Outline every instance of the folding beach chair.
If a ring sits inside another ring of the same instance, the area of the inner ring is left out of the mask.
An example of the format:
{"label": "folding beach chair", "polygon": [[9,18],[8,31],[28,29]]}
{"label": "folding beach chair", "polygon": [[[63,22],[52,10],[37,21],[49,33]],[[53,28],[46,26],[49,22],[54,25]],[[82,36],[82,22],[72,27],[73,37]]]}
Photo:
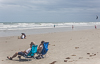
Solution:
{"label": "folding beach chair", "polygon": [[44,42],[43,45],[43,50],[41,52],[42,55],[45,55],[47,53],[48,49],[49,42]]}
{"label": "folding beach chair", "polygon": [[38,45],[33,45],[31,50],[27,56],[25,57],[33,57],[34,55],[37,51],[37,49]]}
{"label": "folding beach chair", "polygon": [[[38,45],[33,45],[30,52],[26,55],[25,55],[22,57],[28,58],[32,58],[33,57],[34,59],[34,56],[37,51],[37,49]],[[21,60],[21,58],[18,59]],[[29,60],[28,59],[28,61],[29,61]]]}
{"label": "folding beach chair", "polygon": [[43,48],[41,52],[41,54],[40,52],[37,58],[38,59],[44,58],[43,55],[46,55],[47,51],[48,53],[48,48],[49,42],[44,42],[43,44]]}

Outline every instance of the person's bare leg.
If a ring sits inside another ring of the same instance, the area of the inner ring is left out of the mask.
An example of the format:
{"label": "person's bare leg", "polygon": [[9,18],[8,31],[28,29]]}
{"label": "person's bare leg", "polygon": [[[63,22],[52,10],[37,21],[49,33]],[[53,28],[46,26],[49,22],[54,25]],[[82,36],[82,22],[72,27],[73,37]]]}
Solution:
{"label": "person's bare leg", "polygon": [[17,52],[10,58],[13,58],[17,56],[18,54],[18,52]]}
{"label": "person's bare leg", "polygon": [[17,52],[11,57],[9,57],[7,56],[8,59],[11,60],[18,55],[18,52]]}

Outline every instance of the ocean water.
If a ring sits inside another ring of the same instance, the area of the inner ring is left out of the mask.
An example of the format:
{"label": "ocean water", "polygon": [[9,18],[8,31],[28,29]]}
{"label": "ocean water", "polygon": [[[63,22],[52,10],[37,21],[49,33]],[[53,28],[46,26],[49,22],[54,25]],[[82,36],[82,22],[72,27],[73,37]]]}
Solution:
{"label": "ocean water", "polygon": [[[22,32],[23,33],[26,33],[26,35],[37,34],[45,33],[60,32],[66,31],[79,30],[90,29],[94,29],[95,24],[97,27],[98,28],[100,28],[100,22],[0,22],[0,37],[13,36],[20,36]],[[74,29],[72,29],[72,24],[74,27]],[[54,27],[55,24],[55,29]]]}

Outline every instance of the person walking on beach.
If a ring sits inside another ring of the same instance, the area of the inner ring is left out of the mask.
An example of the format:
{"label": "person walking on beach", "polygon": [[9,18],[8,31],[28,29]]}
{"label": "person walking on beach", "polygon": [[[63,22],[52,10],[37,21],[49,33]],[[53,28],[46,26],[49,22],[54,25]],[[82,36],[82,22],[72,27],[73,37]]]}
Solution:
{"label": "person walking on beach", "polygon": [[30,48],[24,51],[18,52],[17,52],[11,57],[9,57],[7,56],[8,59],[11,60],[17,56],[18,55],[22,56],[26,55],[31,51],[32,45],[35,45],[35,43],[31,42],[30,44]]}

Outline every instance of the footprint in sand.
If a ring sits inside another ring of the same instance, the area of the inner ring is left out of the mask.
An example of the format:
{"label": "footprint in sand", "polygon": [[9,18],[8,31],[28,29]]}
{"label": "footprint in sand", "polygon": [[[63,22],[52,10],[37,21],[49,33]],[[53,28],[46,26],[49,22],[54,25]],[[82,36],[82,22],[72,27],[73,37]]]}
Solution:
{"label": "footprint in sand", "polygon": [[79,57],[79,59],[83,59],[83,57]]}
{"label": "footprint in sand", "polygon": [[68,59],[70,59],[70,57],[65,58]]}
{"label": "footprint in sand", "polygon": [[75,47],[75,49],[78,49],[80,47]]}
{"label": "footprint in sand", "polygon": [[56,45],[51,45],[54,46]]}
{"label": "footprint in sand", "polygon": [[90,55],[90,53],[86,53],[89,55]]}
{"label": "footprint in sand", "polygon": [[73,56],[77,56],[75,55],[70,55]]}
{"label": "footprint in sand", "polygon": [[52,61],[54,62],[50,63],[50,64],[54,64],[58,61]]}
{"label": "footprint in sand", "polygon": [[89,57],[96,56],[96,54],[95,53],[89,54],[91,53],[87,53],[87,55],[91,56]]}
{"label": "footprint in sand", "polygon": [[[64,58],[66,59],[70,59],[70,57],[66,57],[68,58]],[[64,60],[64,62],[67,62],[69,60]]]}
{"label": "footprint in sand", "polygon": [[70,61],[68,62],[72,62],[74,61]]}
{"label": "footprint in sand", "polygon": [[64,60],[64,62],[67,62],[67,60]]}
{"label": "footprint in sand", "polygon": [[88,57],[87,59],[89,59]]}

